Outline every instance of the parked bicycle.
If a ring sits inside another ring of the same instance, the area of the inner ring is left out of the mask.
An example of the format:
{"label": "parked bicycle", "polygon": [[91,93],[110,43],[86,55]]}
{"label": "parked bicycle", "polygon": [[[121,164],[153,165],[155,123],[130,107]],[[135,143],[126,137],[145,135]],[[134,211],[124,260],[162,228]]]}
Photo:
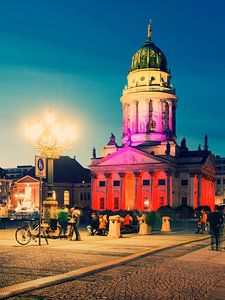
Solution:
{"label": "parked bicycle", "polygon": [[[15,233],[15,237],[17,242],[22,245],[27,245],[31,240],[35,240],[34,241],[38,238],[39,238],[39,222],[37,221],[31,221],[33,222],[28,222],[24,224],[17,229]],[[49,225],[45,223],[41,225],[40,235],[45,239],[47,245],[48,243],[48,238],[56,238],[60,236],[60,232],[61,228],[58,224],[56,230],[52,230],[50,226]]]}

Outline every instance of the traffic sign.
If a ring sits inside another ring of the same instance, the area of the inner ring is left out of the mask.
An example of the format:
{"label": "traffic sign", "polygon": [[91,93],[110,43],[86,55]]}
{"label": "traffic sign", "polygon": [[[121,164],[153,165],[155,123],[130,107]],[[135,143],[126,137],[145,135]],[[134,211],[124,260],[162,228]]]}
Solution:
{"label": "traffic sign", "polygon": [[35,158],[35,176],[41,178],[46,178],[46,158],[39,156],[36,155]]}

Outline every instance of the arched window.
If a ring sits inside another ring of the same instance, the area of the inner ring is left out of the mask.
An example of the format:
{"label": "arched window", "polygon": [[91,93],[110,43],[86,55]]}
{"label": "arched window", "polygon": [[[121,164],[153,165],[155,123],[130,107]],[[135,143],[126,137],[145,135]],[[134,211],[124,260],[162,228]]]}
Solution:
{"label": "arched window", "polygon": [[53,195],[53,199],[56,200],[56,192],[57,191],[53,190],[53,194],[51,195]]}
{"label": "arched window", "polygon": [[66,190],[64,192],[64,205],[69,205],[69,204],[70,200],[69,202],[70,198],[70,192]]}

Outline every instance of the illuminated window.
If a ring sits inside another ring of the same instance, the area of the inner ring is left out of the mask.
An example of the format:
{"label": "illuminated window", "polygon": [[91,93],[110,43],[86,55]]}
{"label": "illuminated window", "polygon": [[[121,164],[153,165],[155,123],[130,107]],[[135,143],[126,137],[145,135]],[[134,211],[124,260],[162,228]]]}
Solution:
{"label": "illuminated window", "polygon": [[64,193],[64,205],[69,205],[70,201],[69,202],[70,198],[69,200],[70,196],[70,195],[69,191],[65,190]]}
{"label": "illuminated window", "polygon": [[165,179],[158,179],[158,185],[165,185],[166,183]]}
{"label": "illuminated window", "polygon": [[99,181],[99,187],[105,187],[105,181]]}
{"label": "illuminated window", "polygon": [[149,199],[148,198],[144,198],[144,209],[148,209],[149,207]]}
{"label": "illuminated window", "polygon": [[114,182],[113,180],[113,186],[120,186],[120,181],[119,180],[115,180]]}
{"label": "illuminated window", "polygon": [[143,182],[143,186],[149,186],[150,184],[150,180],[144,179]]}
{"label": "illuminated window", "polygon": [[56,192],[57,191],[53,190],[53,199],[56,200]]}
{"label": "illuminated window", "polygon": [[105,207],[105,198],[103,197],[101,198],[100,199],[100,209],[104,209]]}
{"label": "illuminated window", "polygon": [[188,186],[188,180],[186,179],[181,179],[181,186]]}
{"label": "illuminated window", "polygon": [[119,209],[119,199],[120,198],[116,197],[114,199],[114,207],[115,211],[117,209]]}

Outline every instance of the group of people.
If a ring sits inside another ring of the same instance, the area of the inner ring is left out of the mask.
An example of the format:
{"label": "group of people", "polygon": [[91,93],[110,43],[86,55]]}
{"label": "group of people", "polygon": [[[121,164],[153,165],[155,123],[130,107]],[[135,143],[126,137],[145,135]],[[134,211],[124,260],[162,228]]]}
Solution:
{"label": "group of people", "polygon": [[197,230],[196,233],[202,233],[202,234],[206,233],[210,233],[211,235],[211,249],[214,250],[219,251],[220,239],[221,234],[222,236],[224,218],[223,213],[216,208],[215,211],[207,213],[205,210],[201,210],[198,216],[197,226]]}
{"label": "group of people", "polygon": [[69,210],[64,206],[58,210],[58,220],[59,224],[61,227],[61,232],[60,236],[65,238],[69,237],[70,240],[73,240],[73,236],[75,233],[75,240],[81,240],[79,231],[78,226],[79,228],[80,216],[80,210],[75,206]]}
{"label": "group of people", "polygon": [[[88,233],[91,235],[106,235],[108,234],[109,224],[109,219],[107,215],[98,215],[98,213],[92,213],[91,218],[90,224],[87,227]],[[120,227],[121,230],[122,228],[129,233],[132,226],[135,222],[134,217],[132,217],[128,212],[125,217],[121,217],[121,215],[119,219]]]}

